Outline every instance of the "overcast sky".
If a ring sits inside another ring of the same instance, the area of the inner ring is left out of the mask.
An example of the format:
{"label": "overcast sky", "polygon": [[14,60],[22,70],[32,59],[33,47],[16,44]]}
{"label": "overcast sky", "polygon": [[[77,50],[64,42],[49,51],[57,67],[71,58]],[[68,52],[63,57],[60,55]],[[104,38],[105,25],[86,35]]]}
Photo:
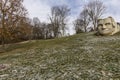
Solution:
{"label": "overcast sky", "polygon": [[[69,24],[72,24],[72,21],[76,19],[76,18],[79,14],[82,9],[82,8],[85,3],[86,2],[91,1],[93,0],[24,0],[24,5],[28,10],[29,16],[30,18],[37,17],[39,18],[41,22],[48,22],[48,15],[50,15],[50,11],[52,6],[59,5],[63,5],[63,4],[68,6],[71,10],[71,14],[69,18]],[[105,5],[107,8],[105,15],[103,17],[111,16],[118,22],[120,22],[120,0],[101,0]]]}

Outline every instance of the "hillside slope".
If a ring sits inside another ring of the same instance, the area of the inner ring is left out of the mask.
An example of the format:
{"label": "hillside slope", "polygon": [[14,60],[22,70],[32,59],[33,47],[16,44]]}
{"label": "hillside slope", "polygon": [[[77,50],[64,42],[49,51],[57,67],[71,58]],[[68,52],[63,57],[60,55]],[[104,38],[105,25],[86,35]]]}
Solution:
{"label": "hillside slope", "polygon": [[68,37],[57,39],[46,40],[42,40],[30,41],[11,45],[7,46],[6,52],[0,54],[0,80],[120,80],[120,35],[110,36],[96,36],[92,33],[83,33],[81,34],[80,34]]}

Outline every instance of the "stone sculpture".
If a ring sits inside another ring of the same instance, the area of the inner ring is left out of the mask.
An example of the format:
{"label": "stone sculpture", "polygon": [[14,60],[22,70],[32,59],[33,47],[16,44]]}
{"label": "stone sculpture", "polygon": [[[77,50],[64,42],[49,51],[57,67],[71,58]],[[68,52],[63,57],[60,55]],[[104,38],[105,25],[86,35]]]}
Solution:
{"label": "stone sculpture", "polygon": [[114,35],[114,34],[119,32],[120,31],[120,27],[119,23],[115,22],[115,21],[112,17],[108,17],[103,19],[98,19],[97,33],[101,35]]}

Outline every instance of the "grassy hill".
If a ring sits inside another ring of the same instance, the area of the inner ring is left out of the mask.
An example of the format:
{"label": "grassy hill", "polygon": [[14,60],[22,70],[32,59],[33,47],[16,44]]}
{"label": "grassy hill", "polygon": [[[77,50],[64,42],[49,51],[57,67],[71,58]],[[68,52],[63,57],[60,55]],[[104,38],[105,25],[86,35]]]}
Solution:
{"label": "grassy hill", "polygon": [[14,44],[10,44],[6,46],[6,52],[2,53],[0,53],[0,80],[120,80],[120,35],[108,36],[95,36],[94,33],[84,33],[80,34],[68,37],[56,39],[46,40],[44,40],[28,41],[20,43]]}

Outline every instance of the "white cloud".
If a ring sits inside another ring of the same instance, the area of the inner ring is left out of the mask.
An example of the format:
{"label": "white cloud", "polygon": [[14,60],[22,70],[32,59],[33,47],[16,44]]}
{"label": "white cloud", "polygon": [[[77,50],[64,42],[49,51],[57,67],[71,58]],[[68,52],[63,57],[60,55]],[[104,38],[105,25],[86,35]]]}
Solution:
{"label": "white cloud", "polygon": [[[38,18],[42,21],[48,21],[48,14],[50,14],[50,10],[51,6],[56,5],[60,5],[64,4],[68,5],[71,9],[71,14],[72,12],[71,16],[78,16],[78,15],[80,12],[82,8],[82,4],[83,5],[85,1],[87,2],[90,0],[73,0],[75,1],[71,0],[24,0],[24,4],[27,9],[28,9],[29,15],[31,18],[36,17],[40,17]],[[120,13],[120,9],[119,7],[120,5],[119,0],[102,0],[105,5],[106,5],[107,9],[107,11],[105,15],[103,16],[112,16],[118,21],[120,21],[120,15],[119,17]]]}
{"label": "white cloud", "polygon": [[48,14],[50,14],[50,6],[46,4],[43,2],[41,1],[43,0],[39,1],[41,0],[24,0],[24,4],[27,9],[28,9],[29,15],[30,18],[37,17],[41,20],[39,21],[45,22],[43,21],[48,21],[47,16],[48,18]]}
{"label": "white cloud", "polygon": [[111,16],[118,22],[120,22],[120,7],[119,9],[120,5],[119,1],[120,1],[120,0],[103,0],[105,1],[103,1],[106,6],[107,10],[105,16],[108,17],[106,16]]}

